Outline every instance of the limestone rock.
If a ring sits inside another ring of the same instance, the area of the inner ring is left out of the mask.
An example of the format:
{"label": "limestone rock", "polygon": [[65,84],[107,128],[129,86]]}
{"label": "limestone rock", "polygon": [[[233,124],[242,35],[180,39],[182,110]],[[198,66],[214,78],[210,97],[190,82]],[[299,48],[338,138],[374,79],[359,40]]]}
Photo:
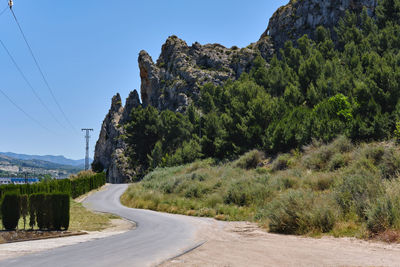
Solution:
{"label": "limestone rock", "polygon": [[217,85],[221,85],[229,79],[236,79],[245,71],[249,71],[254,58],[258,55],[260,55],[269,61],[273,54],[273,47],[267,36],[256,43],[252,44],[245,48],[240,49],[236,47],[227,48],[219,44],[210,44],[202,45],[196,42],[192,46],[188,46],[186,42],[175,36],[170,36],[162,47],[162,51],[160,56],[155,64],[151,58],[145,50],[140,52],[138,61],[140,70],[141,84],[141,96],[144,106],[151,105],[161,110],[167,109],[180,112],[184,111],[191,101],[197,101],[199,94],[199,88],[206,83],[211,83]]}
{"label": "limestone rock", "polygon": [[287,5],[278,9],[271,18],[267,29],[261,37],[270,36],[274,43],[276,49],[282,48],[285,42],[289,40],[295,41],[307,33],[312,39],[316,28],[321,25],[328,29],[333,33],[335,27],[339,21],[345,14],[346,10],[354,12],[361,12],[364,6],[366,7],[370,16],[374,16],[374,12],[377,5],[377,0],[291,0]]}
{"label": "limestone rock", "polygon": [[119,94],[116,94],[112,99],[111,107],[103,122],[98,141],[96,143],[94,160],[92,166],[96,166],[96,169],[101,169],[106,170],[107,176],[107,181],[113,183],[121,183],[132,179],[134,172],[130,169],[127,158],[126,158],[124,153],[126,148],[126,143],[119,137],[124,133],[123,124],[128,120],[131,109],[138,107],[140,103],[138,95],[136,91],[132,91],[126,101],[125,107],[122,106],[121,98]]}

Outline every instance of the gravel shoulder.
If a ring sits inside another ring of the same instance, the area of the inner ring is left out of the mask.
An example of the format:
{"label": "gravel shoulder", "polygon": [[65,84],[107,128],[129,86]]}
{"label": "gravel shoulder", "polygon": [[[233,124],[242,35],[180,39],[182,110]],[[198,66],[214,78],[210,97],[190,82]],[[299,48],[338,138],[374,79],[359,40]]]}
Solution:
{"label": "gravel shoulder", "polygon": [[242,222],[222,222],[211,219],[205,219],[200,222],[196,238],[205,242],[202,246],[179,257],[164,262],[161,266],[171,266],[175,267],[186,266],[400,266],[400,244],[390,244],[365,241],[353,238],[342,238],[324,237],[319,239],[313,238],[272,234],[265,232],[254,223]]}
{"label": "gravel shoulder", "polygon": [[124,233],[136,227],[135,226],[134,223],[124,219],[111,219],[112,226],[102,231],[86,231],[87,234],[83,235],[66,237],[46,239],[41,240],[27,241],[14,243],[0,244],[0,261],[2,260],[19,257],[25,255],[40,252],[65,246],[68,246],[103,238]]}

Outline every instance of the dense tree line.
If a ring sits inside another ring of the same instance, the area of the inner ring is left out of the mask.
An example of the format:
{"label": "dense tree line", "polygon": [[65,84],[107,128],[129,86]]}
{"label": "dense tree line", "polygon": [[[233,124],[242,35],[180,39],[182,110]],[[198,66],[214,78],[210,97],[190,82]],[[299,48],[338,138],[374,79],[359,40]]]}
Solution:
{"label": "dense tree line", "polygon": [[381,0],[376,10],[376,19],[369,17],[365,9],[360,15],[347,12],[333,33],[322,27],[316,28],[315,41],[304,36],[294,43],[287,42],[284,48],[267,64],[261,56],[256,58],[250,73],[245,73],[236,81],[229,81],[223,86],[206,85],[202,87],[199,99],[189,106],[185,114],[164,111],[160,112],[153,107],[140,107],[132,111],[131,120],[126,126],[126,135],[132,167],[136,168],[139,178],[150,169],[160,166],[169,166],[190,162],[198,158],[210,157],[220,159],[231,159],[250,150],[255,148],[272,154],[302,147],[313,139],[318,139],[327,142],[339,135],[344,135],[355,141],[379,140],[391,137],[400,115],[400,52],[400,0]]}
{"label": "dense tree line", "polygon": [[100,187],[106,183],[106,178],[105,173],[90,174],[84,173],[72,179],[68,179],[56,180],[56,179],[33,184],[18,184],[0,185],[0,203],[4,195],[8,192],[14,192],[22,195],[25,194],[30,195],[36,193],[51,193],[58,192],[65,193],[69,194],[73,199],[88,192],[92,190]]}

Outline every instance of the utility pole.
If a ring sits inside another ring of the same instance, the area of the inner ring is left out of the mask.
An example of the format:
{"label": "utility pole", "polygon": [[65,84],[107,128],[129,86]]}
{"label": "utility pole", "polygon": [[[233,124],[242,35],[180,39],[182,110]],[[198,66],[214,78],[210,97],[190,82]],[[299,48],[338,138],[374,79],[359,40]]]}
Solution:
{"label": "utility pole", "polygon": [[85,128],[81,130],[86,132],[85,138],[86,140],[86,148],[85,165],[85,170],[89,170],[89,141],[90,137],[89,132],[94,130],[92,129]]}

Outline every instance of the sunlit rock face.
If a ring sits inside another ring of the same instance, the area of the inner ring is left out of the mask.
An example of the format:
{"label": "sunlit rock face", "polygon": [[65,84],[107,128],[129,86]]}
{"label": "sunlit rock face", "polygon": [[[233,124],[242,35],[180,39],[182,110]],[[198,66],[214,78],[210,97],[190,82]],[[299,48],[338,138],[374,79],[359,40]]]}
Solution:
{"label": "sunlit rock face", "polygon": [[251,70],[253,59],[258,55],[260,55],[269,61],[273,53],[272,43],[270,42],[268,37],[263,38],[256,43],[254,43],[245,48],[240,49],[236,47],[227,48],[219,44],[210,44],[202,45],[196,42],[192,46],[188,46],[186,42],[175,36],[170,36],[162,47],[162,51],[160,56],[155,64],[146,51],[141,51],[138,59],[140,71],[141,83],[141,96],[144,106],[151,105],[161,110],[167,109],[179,112],[183,112],[190,103],[198,99],[199,93],[199,88],[206,83],[211,83],[215,85],[221,85],[229,79],[236,80],[243,72]]}
{"label": "sunlit rock face", "polygon": [[269,35],[274,43],[276,49],[283,47],[285,42],[289,40],[295,41],[305,34],[312,38],[317,27],[321,25],[333,32],[339,21],[345,14],[346,10],[359,13],[366,6],[369,15],[374,17],[374,12],[377,5],[377,0],[292,0],[285,6],[278,9],[271,18],[267,30],[263,33],[262,38]]}
{"label": "sunlit rock face", "polygon": [[107,181],[111,183],[121,183],[131,180],[135,173],[130,169],[128,161],[125,155],[126,145],[121,137],[124,133],[123,124],[130,119],[129,118],[132,109],[138,107],[140,103],[139,97],[136,91],[132,91],[126,101],[125,107],[123,107],[120,95],[118,94],[113,97],[111,107],[103,122],[98,141],[96,143],[94,160],[92,166],[94,166],[97,171],[102,170],[106,170],[107,176]]}

